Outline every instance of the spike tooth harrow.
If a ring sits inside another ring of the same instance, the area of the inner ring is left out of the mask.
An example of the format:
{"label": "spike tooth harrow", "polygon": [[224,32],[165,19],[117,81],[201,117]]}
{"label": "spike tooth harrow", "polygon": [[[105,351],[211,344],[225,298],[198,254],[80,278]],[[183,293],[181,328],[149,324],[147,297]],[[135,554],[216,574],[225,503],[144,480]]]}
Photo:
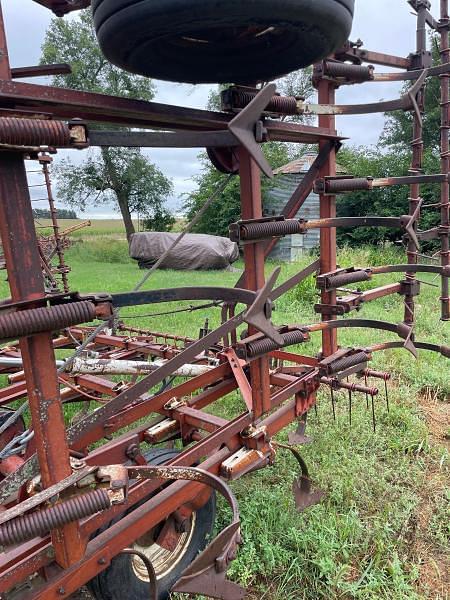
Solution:
{"label": "spike tooth harrow", "polygon": [[[72,593],[107,567],[111,557],[132,551],[135,540],[170,515],[188,514],[205,504],[204,485],[223,494],[232,508],[233,521],[184,572],[172,591],[207,594],[227,600],[244,597],[245,591],[226,579],[226,571],[241,541],[238,507],[230,490],[217,475],[233,479],[274,462],[278,450],[289,449],[300,463],[301,475],[292,488],[299,510],[318,502],[323,492],[313,490],[306,463],[294,448],[276,442],[273,437],[288,424],[298,421],[298,431],[289,435],[292,445],[310,442],[305,433],[307,412],[316,407],[319,387],[330,389],[334,419],[339,390],[348,393],[350,421],[355,409],[354,393],[364,394],[376,429],[375,399],[380,390],[368,384],[371,377],[385,382],[387,410],[389,406],[387,383],[391,375],[368,368],[373,352],[404,347],[414,354],[423,349],[450,357],[449,348],[415,339],[415,299],[420,290],[416,273],[434,273],[442,278],[441,319],[449,320],[449,150],[448,146],[450,50],[448,40],[448,0],[441,0],[441,20],[432,19],[425,2],[411,3],[418,16],[417,51],[407,59],[368,51],[351,42],[313,71],[320,104],[308,105],[302,99],[277,95],[273,84],[261,90],[233,88],[223,94],[225,113],[194,110],[15,82],[18,72],[10,69],[6,54],[0,65],[0,229],[12,298],[0,304],[0,340],[21,340],[0,349],[0,373],[11,373],[11,384],[0,391],[0,406],[8,408],[11,403],[29,397],[32,431],[25,431],[21,415],[25,409],[9,410],[0,423],[0,503],[10,509],[0,514],[0,542],[18,544],[0,562],[0,594],[32,579],[38,570],[47,574],[43,585],[32,587],[31,599],[53,598]],[[126,147],[211,147],[233,155],[233,172],[240,168],[243,219],[232,227],[232,236],[244,245],[245,273],[233,291],[219,288],[166,290],[113,295],[46,294],[23,161],[24,153],[37,160],[42,149],[119,145]],[[413,112],[412,175],[400,178],[336,178],[336,155],[342,143],[335,126],[335,114],[359,114],[401,109]],[[223,323],[212,331],[207,321],[198,338],[141,329],[120,322],[115,333],[90,329],[84,324],[98,318],[106,322],[124,306],[188,300],[209,300],[222,306]],[[278,218],[262,217],[260,170],[273,174],[259,147],[268,140],[318,144],[320,154]],[[337,267],[335,227],[387,226],[406,231],[408,265],[342,269]],[[337,219],[335,194],[349,190],[367,191],[393,185],[411,185],[409,214],[387,219],[382,217]],[[264,260],[281,237],[313,228],[320,229],[320,259],[275,289],[276,271],[265,283]],[[315,306],[323,320],[317,324],[278,327],[270,322],[273,304],[283,294],[316,272],[321,302]],[[423,89],[429,76],[442,78],[441,174],[422,175]],[[113,382],[104,375],[81,372],[89,359],[61,364],[56,372],[55,349],[74,349],[92,336],[86,352],[96,352],[99,363],[113,368],[156,359],[158,367],[139,382]],[[335,91],[341,84],[399,80],[412,81],[411,87],[398,101],[352,106],[336,104]],[[368,320],[336,318],[369,301],[399,292],[405,299],[405,321],[399,324]],[[392,332],[402,338],[365,348],[340,348],[338,331],[346,326]],[[441,184],[441,225],[433,232],[420,232],[421,184]],[[146,466],[142,446],[181,438],[185,449],[163,467]],[[375,274],[405,272],[402,282],[339,299],[338,288],[371,280]],[[204,410],[234,390],[242,397],[242,412],[229,421]],[[432,237],[441,240],[440,267],[418,264],[420,240]],[[442,65],[430,66],[426,47],[425,24],[441,33]],[[162,132],[89,131],[82,119],[158,129]],[[320,219],[308,222],[294,218],[313,188],[320,196]],[[90,5],[89,0],[36,0],[60,15]],[[314,332],[323,336],[320,357],[303,356],[286,348],[307,343]],[[65,402],[96,403],[96,411],[83,410],[67,430],[63,419]],[[319,127],[279,120],[280,115],[318,114]],[[193,363],[201,372],[181,382],[172,382],[177,370]],[[373,64],[403,69],[403,73],[378,74]],[[152,596],[157,595],[154,568],[148,568]],[[237,343],[237,328],[246,323],[246,337]],[[6,49],[5,32],[0,18],[0,45]],[[49,66],[25,71],[37,75]],[[15,446],[15,438],[32,440]],[[39,542],[28,541],[34,535],[42,536]],[[176,481],[161,490],[163,481]],[[248,308],[236,312],[238,302]]]}

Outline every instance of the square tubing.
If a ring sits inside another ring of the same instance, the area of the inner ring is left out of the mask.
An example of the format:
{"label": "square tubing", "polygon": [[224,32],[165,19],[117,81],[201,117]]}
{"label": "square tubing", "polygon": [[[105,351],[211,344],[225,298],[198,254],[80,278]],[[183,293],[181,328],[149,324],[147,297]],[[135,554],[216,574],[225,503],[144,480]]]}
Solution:
{"label": "square tubing", "polygon": [[[262,218],[261,175],[260,170],[245,148],[239,147],[241,198],[241,211],[243,220]],[[250,374],[253,402],[253,411],[255,418],[270,410],[271,404],[270,394],[269,363],[269,357],[265,356],[252,362],[250,366]],[[265,282],[264,266],[265,262],[264,241],[244,245],[245,277],[245,287],[250,290],[256,291],[262,288]],[[254,327],[249,327],[249,336],[258,332]]]}
{"label": "square tubing", "polygon": [[[424,154],[423,131],[423,124],[421,116],[414,111],[413,116],[413,138],[411,143],[412,151],[412,160],[410,172],[413,175],[421,175],[423,171],[423,158]],[[426,21],[427,9],[425,5],[421,5],[418,9],[417,16],[417,32],[416,36],[417,40],[416,47],[417,54],[422,60],[427,46],[427,36]],[[405,324],[412,326],[415,321],[415,302],[414,295],[407,293],[405,296],[405,303],[404,320]],[[420,202],[420,194],[421,188],[420,184],[412,184],[410,187],[409,210],[410,215],[414,214]],[[407,263],[413,265],[418,263],[418,251],[412,239],[409,238],[407,248]],[[419,92],[418,105],[423,114],[424,107],[424,86]],[[414,281],[417,276],[413,273],[407,273],[406,278],[409,281]],[[417,231],[417,224],[415,228]]]}
{"label": "square tubing", "polygon": [[[58,482],[71,474],[69,454],[62,408],[51,333],[43,333],[20,339],[20,346],[26,378],[30,409],[43,486],[48,487]],[[37,300],[45,296],[44,285],[27,181],[24,160],[20,153],[5,152],[0,155],[0,231],[6,262],[12,301]],[[66,567],[82,558],[84,550],[77,523],[72,523],[52,532],[52,540],[57,561],[61,566]]]}
{"label": "square tubing", "polygon": [[[0,155],[0,234],[3,246],[12,301],[40,299],[45,295],[44,283],[23,156],[19,153],[5,152]],[[49,487],[72,473],[71,468],[57,374],[51,333],[44,333],[19,340],[27,382],[28,396],[43,487]],[[51,532],[56,561],[65,568],[82,558],[85,546],[81,539],[78,524],[74,522]],[[0,0],[0,78],[12,79],[7,48],[7,42]]]}
{"label": "square tubing", "polygon": [[[320,228],[320,273],[327,273],[335,270],[337,265],[336,228]],[[336,99],[335,84],[331,81],[322,78],[318,84],[318,104],[334,104]],[[338,350],[337,329],[322,332],[322,351],[324,358],[333,354]],[[320,194],[320,218],[336,218],[336,196]],[[336,176],[336,148],[334,147],[330,152],[320,172],[320,177]],[[331,115],[319,115],[319,126],[334,130],[336,126],[336,118]],[[335,305],[337,298],[336,290],[331,292],[321,292],[321,302],[325,305]],[[318,146],[320,151],[324,150],[329,144],[325,141],[321,141]],[[323,314],[322,320],[336,319],[336,317]]]}
{"label": "square tubing", "polygon": [[[450,78],[449,74],[440,75],[441,79],[441,169],[446,169],[442,172],[447,173],[450,169],[450,146],[449,142],[450,124],[450,93],[449,86]],[[449,238],[450,230],[450,189],[448,183],[443,183],[441,189],[441,263],[444,268],[450,264],[450,242]],[[448,0],[441,0],[440,4],[441,14],[441,28],[440,32],[441,38],[440,50],[442,63],[450,60],[449,29],[449,6]],[[450,300],[449,279],[446,277],[442,277],[441,310],[441,319],[444,321],[450,321]]]}

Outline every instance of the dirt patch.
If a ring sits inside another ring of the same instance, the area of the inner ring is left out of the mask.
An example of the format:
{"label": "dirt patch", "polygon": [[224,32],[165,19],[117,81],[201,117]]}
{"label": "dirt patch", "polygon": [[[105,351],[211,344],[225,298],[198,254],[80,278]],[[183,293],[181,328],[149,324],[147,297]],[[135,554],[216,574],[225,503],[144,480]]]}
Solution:
{"label": "dirt patch", "polygon": [[428,428],[431,438],[430,443],[443,446],[450,450],[450,398],[445,401],[440,400],[437,394],[431,390],[427,390],[420,398],[420,409],[426,420]]}
{"label": "dirt patch", "polygon": [[418,586],[420,593],[429,600],[448,600],[450,596],[450,557],[437,544],[430,532],[431,521],[435,514],[437,503],[442,496],[442,491],[448,483],[448,459],[445,455],[445,450],[450,451],[449,431],[450,427],[450,402],[441,401],[432,391],[428,391],[420,398],[420,408],[426,420],[429,433],[429,442],[435,452],[435,456],[439,456],[442,449],[442,461],[432,458],[428,461],[425,482],[420,493],[421,501],[415,515],[414,534],[412,538],[412,549],[411,553],[415,563],[419,565],[419,575]]}

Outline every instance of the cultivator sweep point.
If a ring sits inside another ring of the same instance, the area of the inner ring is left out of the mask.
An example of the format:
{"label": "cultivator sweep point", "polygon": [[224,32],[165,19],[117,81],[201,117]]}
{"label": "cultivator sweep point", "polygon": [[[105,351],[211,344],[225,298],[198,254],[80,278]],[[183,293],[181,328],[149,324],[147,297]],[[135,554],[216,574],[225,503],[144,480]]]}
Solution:
{"label": "cultivator sweep point", "polygon": [[[228,600],[245,598],[245,590],[227,579],[227,570],[242,543],[237,502],[227,482],[273,464],[279,451],[292,452],[302,472],[292,485],[296,508],[303,510],[319,502],[325,494],[314,487],[298,446],[313,442],[306,432],[307,414],[316,407],[319,390],[329,390],[334,420],[339,393],[347,394],[350,425],[357,393],[364,397],[376,431],[376,399],[381,394],[374,382],[384,382],[386,410],[390,409],[387,384],[392,375],[370,368],[374,353],[402,347],[416,357],[422,349],[450,358],[450,347],[418,340],[415,331],[416,298],[420,292],[419,274],[431,273],[441,279],[441,318],[450,320],[449,84],[450,62],[448,0],[441,0],[441,18],[432,18],[428,1],[410,0],[418,19],[417,51],[405,58],[365,50],[360,43],[342,44],[351,24],[353,0],[314,0],[299,26],[296,2],[279,2],[284,25],[263,13],[255,16],[241,1],[228,4],[226,18],[233,17],[233,37],[228,25],[169,31],[158,48],[145,25],[149,53],[123,56],[123,47],[107,33],[119,29],[129,46],[137,42],[128,29],[142,26],[161,2],[128,2],[124,30],[109,0],[92,0],[98,36],[106,55],[129,69],[149,74],[157,66],[169,80],[180,67],[175,60],[151,62],[148,55],[182,48],[186,80],[207,81],[220,65],[219,81],[256,82],[268,70],[273,75],[316,60],[312,79],[318,91],[318,105],[277,94],[275,84],[232,86],[222,94],[223,110],[218,113],[19,82],[17,78],[69,72],[67,64],[10,69],[3,21],[0,17],[0,46],[5,49],[0,64],[0,230],[11,298],[0,302],[0,373],[8,376],[8,384],[0,389],[0,518],[0,597],[48,599],[67,597],[88,582],[96,599],[123,597],[121,575],[124,567],[135,598],[165,598],[172,591]],[[245,271],[234,288],[202,287],[141,290],[155,266],[132,292],[81,295],[69,291],[61,237],[56,219],[48,169],[49,153],[64,148],[111,147],[205,148],[219,170],[240,175],[242,219],[230,226],[230,237],[243,248]],[[413,114],[412,164],[409,176],[381,179],[336,177],[336,155],[343,139],[336,133],[335,116],[392,111],[405,110]],[[263,217],[260,177],[274,175],[261,147],[268,141],[318,145],[319,154],[279,216]],[[407,250],[407,264],[340,268],[337,263],[336,228],[387,227],[397,230]],[[129,326],[124,308],[176,302],[177,308],[151,314],[220,309],[222,321],[215,329],[207,318],[197,338]],[[410,186],[409,210],[407,215],[337,218],[336,194],[397,185]],[[277,287],[279,267],[265,280],[265,259],[283,236],[306,233],[313,228],[320,232],[320,258]],[[432,76],[442,80],[441,173],[423,175],[423,142],[424,88]],[[54,242],[46,252],[39,251],[23,159],[38,160],[42,166],[53,220]],[[317,281],[319,323],[273,324],[272,311],[281,296],[313,275]],[[411,88],[397,100],[364,105],[336,105],[336,91],[340,86],[409,80]],[[402,323],[346,317],[369,301],[398,294],[406,307]],[[367,347],[343,347],[338,340],[343,328],[387,331],[397,338]],[[213,524],[215,491],[223,496],[231,508],[232,521],[206,546]],[[59,15],[90,6],[90,0],[35,0]],[[321,31],[325,37],[315,56],[275,52],[285,36],[291,47],[310,47]],[[312,221],[295,217],[313,189],[320,196],[320,218]],[[228,420],[211,410],[222,398],[236,391],[241,408]],[[442,65],[432,66],[426,43],[426,26],[440,34]],[[422,240],[440,240],[440,266],[420,262]],[[386,273],[401,273],[402,281],[364,290],[351,287]],[[428,232],[419,229],[424,210],[440,208],[441,224]],[[422,201],[421,185],[440,185],[441,202],[428,206]],[[299,353],[317,332],[322,338],[321,352],[313,356]],[[47,285],[54,273],[49,261],[56,255],[63,289]],[[317,127],[287,119],[299,115],[317,115]],[[278,432],[296,422],[287,445],[274,438]],[[67,428],[65,406],[82,404]],[[91,122],[111,123],[112,130],[89,128]],[[401,70],[394,73],[377,73],[376,64]],[[58,350],[72,351],[70,358],[54,359]],[[168,3],[174,19],[179,19],[177,3]],[[266,64],[254,50],[270,51]],[[132,10],[143,10],[141,21]],[[261,0],[264,10],[273,3]]]}

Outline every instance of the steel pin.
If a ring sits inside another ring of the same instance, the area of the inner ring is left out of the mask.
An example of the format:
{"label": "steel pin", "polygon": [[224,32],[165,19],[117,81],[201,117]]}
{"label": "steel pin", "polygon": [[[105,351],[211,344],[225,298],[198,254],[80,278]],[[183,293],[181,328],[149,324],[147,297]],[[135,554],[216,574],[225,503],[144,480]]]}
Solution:
{"label": "steel pin", "polygon": [[331,394],[332,407],[333,413],[333,417],[334,421],[336,421],[336,417],[335,402],[334,390],[332,386],[330,386]]}
{"label": "steel pin", "polygon": [[352,425],[352,393],[350,389],[349,391],[349,420],[350,428]]}
{"label": "steel pin", "polygon": [[373,429],[374,433],[376,433],[376,418],[375,407],[374,396],[372,393],[371,397],[372,405],[372,411]]}

